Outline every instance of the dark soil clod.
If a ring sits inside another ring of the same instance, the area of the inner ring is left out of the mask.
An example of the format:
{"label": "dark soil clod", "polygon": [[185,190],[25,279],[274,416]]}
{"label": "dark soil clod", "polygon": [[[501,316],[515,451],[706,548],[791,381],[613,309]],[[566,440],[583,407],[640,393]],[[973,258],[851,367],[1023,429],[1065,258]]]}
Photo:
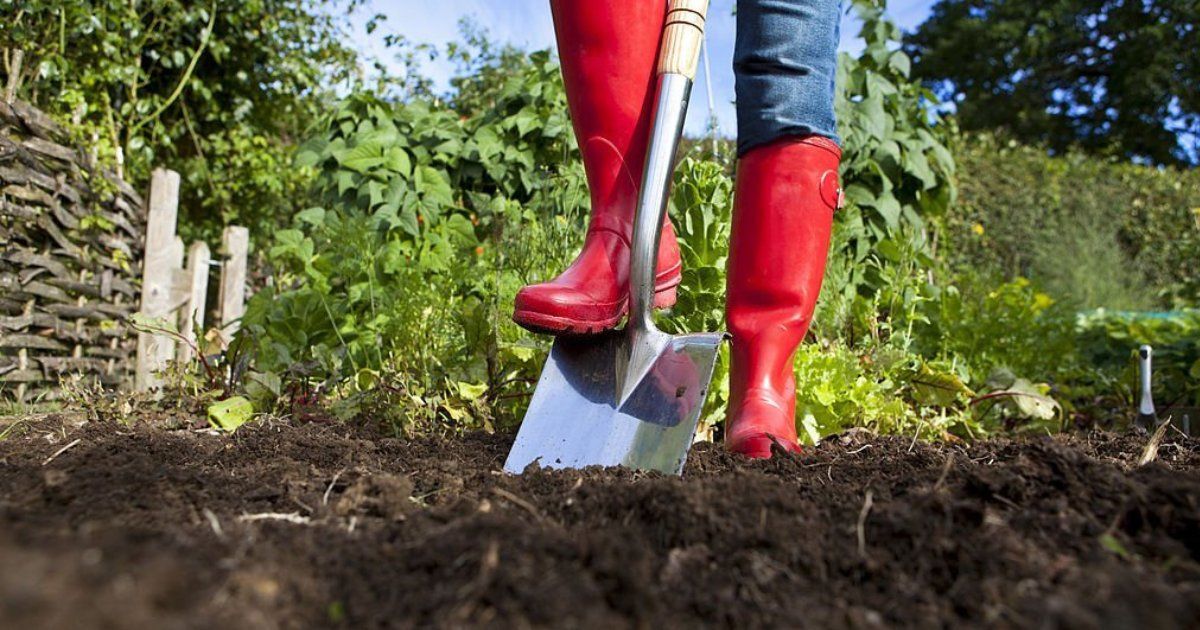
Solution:
{"label": "dark soil clod", "polygon": [[[129,428],[91,423],[75,429],[49,420],[0,444],[0,627],[344,627],[427,626],[682,627],[700,625],[814,627],[1200,627],[1200,445],[1166,436],[1153,463],[1137,466],[1147,438],[1104,434],[955,445],[856,435],[831,440],[799,456],[752,463],[707,444],[694,448],[683,479],[620,470],[538,471],[517,478],[499,472],[511,438],[478,434],[455,440],[396,440],[346,425],[248,426],[230,438],[144,426]],[[43,466],[46,459],[73,440],[81,441]]]}

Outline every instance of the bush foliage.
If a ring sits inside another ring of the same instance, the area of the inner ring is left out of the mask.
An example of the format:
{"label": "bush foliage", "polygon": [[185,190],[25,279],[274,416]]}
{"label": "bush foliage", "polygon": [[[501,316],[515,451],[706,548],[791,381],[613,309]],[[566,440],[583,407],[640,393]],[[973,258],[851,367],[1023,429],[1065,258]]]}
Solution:
{"label": "bush foliage", "polygon": [[1178,308],[1200,304],[1200,276],[1196,262],[1200,259],[1200,171],[1150,167],[1070,153],[1057,156],[992,135],[974,134],[965,136],[957,147],[960,198],[948,220],[944,254],[951,265],[1003,277],[1024,276],[1034,280],[1052,293],[1083,308]]}
{"label": "bush foliage", "polygon": [[423,100],[390,104],[367,94],[350,97],[331,115],[325,131],[302,146],[296,161],[315,170],[314,206],[298,214],[295,227],[278,233],[268,255],[275,268],[276,285],[256,295],[247,308],[243,341],[254,348],[256,378],[263,382],[302,382],[333,392],[347,415],[360,411],[368,392],[387,395],[376,407],[403,427],[426,420],[489,420],[507,399],[517,402],[541,363],[537,355],[548,344],[527,336],[508,320],[511,300],[520,287],[567,263],[582,234],[586,188],[571,135],[557,67],[546,52],[498,60],[512,72],[498,73],[487,107],[468,114]]}

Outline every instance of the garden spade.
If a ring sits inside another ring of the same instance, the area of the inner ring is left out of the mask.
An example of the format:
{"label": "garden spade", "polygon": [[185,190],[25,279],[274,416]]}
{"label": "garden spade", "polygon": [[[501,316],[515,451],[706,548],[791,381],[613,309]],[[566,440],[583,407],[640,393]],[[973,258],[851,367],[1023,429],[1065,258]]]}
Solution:
{"label": "garden spade", "polygon": [[551,468],[577,468],[594,465],[621,466],[680,474],[695,433],[724,332],[670,335],[656,328],[652,312],[655,266],[676,151],[683,124],[701,42],[708,0],[670,0],[658,60],[655,102],[646,162],[637,204],[630,259],[629,320],[624,329],[596,336],[556,338],[505,466],[506,472],[519,473],[532,463]]}

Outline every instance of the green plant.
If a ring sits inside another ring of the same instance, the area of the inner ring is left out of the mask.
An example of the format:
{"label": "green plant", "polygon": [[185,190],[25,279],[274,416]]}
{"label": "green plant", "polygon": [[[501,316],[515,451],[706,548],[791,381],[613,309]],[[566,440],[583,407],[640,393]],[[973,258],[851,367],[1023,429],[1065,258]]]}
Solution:
{"label": "green plant", "polygon": [[[884,433],[907,432],[924,428],[919,424],[917,411],[902,397],[902,383],[884,371],[873,369],[869,357],[860,357],[841,344],[804,344],[798,351],[796,359],[798,432],[806,443],[815,443],[829,435],[839,433],[851,427],[865,427]],[[932,430],[924,430],[926,437],[936,435]]]}
{"label": "green plant", "polygon": [[252,300],[247,310],[243,335],[255,350],[255,372],[298,385],[305,400],[315,391],[332,394],[344,416],[376,410],[403,430],[434,426],[489,426],[494,417],[516,418],[548,343],[520,330],[507,319],[512,298],[521,286],[565,267],[582,233],[587,195],[565,114],[565,102],[556,66],[545,52],[519,58],[499,57],[507,73],[488,72],[489,81],[473,85],[472,99],[487,98],[490,106],[465,117],[447,105],[418,100],[396,105],[365,94],[350,97],[330,117],[325,131],[304,144],[296,160],[316,172],[313,207],[298,214],[295,227],[278,233],[268,254],[278,283]]}
{"label": "green plant", "polygon": [[826,287],[848,299],[859,293],[870,293],[883,287],[868,261],[893,258],[888,253],[905,249],[925,251],[930,245],[932,231],[955,198],[955,161],[948,146],[954,130],[950,122],[937,116],[935,95],[910,78],[911,62],[905,53],[894,48],[901,38],[900,29],[885,16],[886,2],[879,0],[854,0],[852,5],[862,21],[861,35],[866,47],[857,58],[844,53],[839,56],[838,79],[839,90],[834,102],[843,141],[842,175],[847,207],[837,214],[838,253],[847,259],[838,285]]}
{"label": "green plant", "polygon": [[1023,278],[994,287],[983,281],[962,276],[960,286],[952,285],[939,289],[936,298],[929,301],[922,321],[915,327],[917,349],[922,355],[948,360],[960,357],[965,361],[963,375],[969,383],[983,384],[997,367],[1007,368],[1020,375],[1052,375],[1073,356],[1075,345],[1073,334],[1074,310],[1058,302]]}

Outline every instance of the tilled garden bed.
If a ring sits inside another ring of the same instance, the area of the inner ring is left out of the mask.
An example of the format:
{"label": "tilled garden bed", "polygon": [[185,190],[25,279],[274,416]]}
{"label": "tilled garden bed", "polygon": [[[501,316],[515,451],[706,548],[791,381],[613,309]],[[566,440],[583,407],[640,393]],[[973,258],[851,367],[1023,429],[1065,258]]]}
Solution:
{"label": "tilled garden bed", "polygon": [[968,444],[934,444],[856,434],[832,439],[800,456],[753,463],[704,444],[694,448],[683,479],[617,470],[533,472],[517,478],[499,472],[511,436],[474,434],[456,440],[383,438],[366,429],[331,423],[245,427],[232,438],[150,425],[72,424],[52,416],[24,424],[0,445],[0,627],[251,627],[509,626],[602,627],[768,626],[1200,627],[1200,444],[1168,436],[1152,464],[1136,466],[1147,436],[1088,435]]}

